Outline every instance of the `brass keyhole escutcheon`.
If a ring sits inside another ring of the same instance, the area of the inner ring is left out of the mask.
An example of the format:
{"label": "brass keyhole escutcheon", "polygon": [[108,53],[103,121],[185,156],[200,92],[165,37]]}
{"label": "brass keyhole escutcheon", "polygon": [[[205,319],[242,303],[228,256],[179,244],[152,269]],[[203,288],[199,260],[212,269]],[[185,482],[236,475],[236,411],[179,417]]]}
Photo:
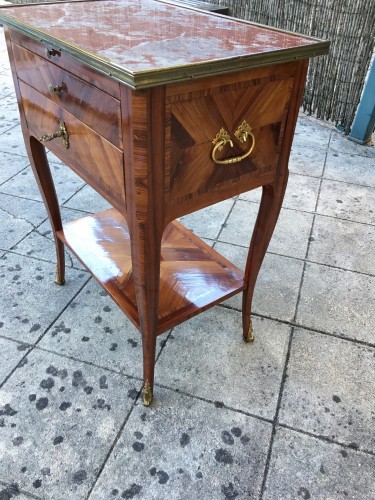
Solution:
{"label": "brass keyhole escutcheon", "polygon": [[53,56],[57,56],[59,57],[61,56],[61,52],[55,49],[48,49],[47,47],[46,51],[46,55],[49,59]]}
{"label": "brass keyhole escutcheon", "polygon": [[223,147],[228,143],[233,148],[233,143],[229,134],[223,127],[212,142],[214,145],[212,152],[212,160],[217,164],[223,165],[227,165],[231,164],[238,163],[249,157],[253,150],[255,146],[255,137],[249,124],[244,120],[238,128],[234,134],[238,140],[242,143],[246,143],[249,136],[252,140],[249,150],[244,154],[240,156],[235,157],[231,157],[223,160],[216,158],[217,151],[222,151]]}

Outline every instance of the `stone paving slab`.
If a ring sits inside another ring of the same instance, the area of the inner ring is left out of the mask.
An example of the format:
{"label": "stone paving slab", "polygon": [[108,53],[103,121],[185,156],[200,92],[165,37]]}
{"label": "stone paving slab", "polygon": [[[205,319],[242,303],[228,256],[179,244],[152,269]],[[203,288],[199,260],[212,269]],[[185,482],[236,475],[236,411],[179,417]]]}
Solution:
{"label": "stone paving slab", "polygon": [[255,342],[247,345],[242,339],[242,314],[220,307],[215,307],[175,328],[158,361],[156,368],[156,382],[205,399],[222,402],[227,406],[270,419],[274,418],[290,330],[289,326],[273,321],[260,318],[253,318]]}
{"label": "stone paving slab", "polygon": [[282,428],[278,428],[276,433],[270,466],[268,479],[264,496],[264,500],[272,500],[281,499],[285,500],[304,499],[336,500],[341,499],[356,500],[360,498],[364,500],[370,500],[374,499],[375,483],[375,477],[373,473],[375,469],[375,456],[349,449]]}
{"label": "stone paving slab", "polygon": [[8,130],[0,135],[0,152],[2,153],[4,152],[9,154],[22,156],[27,158],[27,155],[23,139],[23,137],[20,124]]}
{"label": "stone paving slab", "polygon": [[16,217],[12,215],[0,208],[0,228],[1,240],[0,245],[3,250],[8,250],[15,246],[18,242],[33,230],[33,225],[30,223],[19,217]]}
{"label": "stone paving slab", "polygon": [[375,225],[375,209],[374,205],[375,193],[375,188],[366,187],[334,181],[324,180],[322,183],[322,187],[319,201],[317,211],[320,214],[338,217],[356,222],[360,222]]}
{"label": "stone paving slab", "polygon": [[297,315],[297,323],[319,330],[340,335],[345,337],[370,343],[375,346],[375,317],[373,312],[375,308],[375,277],[313,264],[307,264]]}
{"label": "stone paving slab", "polygon": [[330,145],[331,150],[337,153],[343,153],[347,155],[358,155],[364,157],[375,158],[375,147],[373,146],[360,145],[356,143],[345,138],[341,133],[336,132],[332,134]]}
{"label": "stone paving slab", "polygon": [[234,199],[228,199],[216,204],[183,217],[179,219],[186,227],[198,236],[212,239],[216,239],[219,235],[222,228],[227,218],[230,211],[234,205]]}
{"label": "stone paving slab", "polygon": [[[320,180],[316,178],[291,173],[289,176],[288,184],[283,202],[283,207],[299,210],[301,211],[314,212],[316,206],[320,184]],[[247,201],[260,202],[262,192],[261,188],[243,194],[239,196],[239,198]]]}
{"label": "stone paving slab", "polygon": [[172,498],[181,500],[202,499],[257,499],[259,494],[271,431],[271,425],[245,415],[222,408],[217,409],[214,405],[165,390],[158,389],[158,398],[153,406],[147,410],[140,404],[136,405],[127,423],[126,427],[89,499],[94,500],[130,498],[151,500]]}
{"label": "stone paving slab", "polygon": [[15,218],[23,219],[35,227],[39,226],[47,217],[47,212],[43,203],[25,198],[21,198],[16,196],[0,193],[0,208]]}
{"label": "stone paving slab", "polygon": [[325,178],[344,182],[365,185],[363,186],[375,187],[375,156],[366,157],[353,154],[346,154],[342,151],[333,151],[328,152],[325,171]]}
{"label": "stone paving slab", "polygon": [[[8,153],[0,152],[0,192],[1,190],[1,185],[12,177],[19,172],[26,168],[29,164],[28,159],[20,156],[14,156]],[[0,134],[0,149],[1,147],[1,136]]]}
{"label": "stone paving slab", "polygon": [[38,350],[33,350],[23,363],[0,390],[0,433],[2,464],[0,472],[0,480],[10,483],[16,483],[22,489],[49,499],[60,500],[69,500],[80,499],[86,495],[130,410],[140,386],[139,382],[87,365]]}
{"label": "stone paving slab", "polygon": [[[28,344],[20,343],[9,340],[8,339],[0,338],[0,350],[1,354],[0,373],[0,387],[4,380],[18,364],[25,355],[29,348]],[[0,497],[1,499],[1,492]]]}
{"label": "stone paving slab", "polygon": [[316,216],[314,224],[308,256],[308,259],[317,262],[343,268],[349,270],[375,275],[375,260],[374,256],[375,248],[375,226],[342,220],[329,217]]}
{"label": "stone paving slab", "polygon": [[[52,231],[49,219],[47,219],[34,230],[19,243],[13,247],[13,251],[20,254],[30,256],[51,262],[57,262],[56,254]],[[61,210],[61,216],[64,223],[87,215],[87,214],[73,210],[67,209],[63,207]],[[85,270],[83,266],[68,249],[66,251],[66,267],[76,267],[74,268]]]}
{"label": "stone paving slab", "polygon": [[[5,71],[4,73],[0,75],[0,100],[3,98],[8,96],[14,94],[14,84],[11,72],[9,71]],[[6,58],[7,60],[7,55]]]}
{"label": "stone paving slab", "polygon": [[68,200],[64,205],[65,207],[84,212],[94,213],[105,210],[111,207],[107,201],[105,200],[89,186],[86,185],[81,189]]}
{"label": "stone paving slab", "polygon": [[[281,209],[280,216],[270,243],[268,251],[296,258],[305,258],[313,218],[312,214],[286,209]],[[238,200],[235,205],[219,237],[220,242],[232,243],[243,246],[248,247],[253,229],[259,209],[259,204]]]}
{"label": "stone paving slab", "polygon": [[[302,261],[268,253],[265,257],[258,277],[254,293],[252,312],[255,313],[286,321],[291,321],[294,319],[303,268],[303,263]],[[247,248],[227,244],[219,242],[215,244],[215,249],[241,269],[245,269],[248,252]],[[239,310],[242,310],[242,294],[237,294],[224,303]]]}
{"label": "stone paving slab", "polygon": [[[4,98],[0,99],[0,134],[12,128],[19,123],[20,119],[18,106],[17,101],[13,93],[10,94],[10,95]],[[1,75],[0,77],[0,83],[1,81]]]}
{"label": "stone paving slab", "polygon": [[374,378],[375,374],[375,349],[298,328],[294,333],[286,381],[281,404],[279,422],[344,444],[354,449],[366,450],[375,454],[375,436],[374,432],[375,406]]}
{"label": "stone paving slab", "polygon": [[29,343],[34,343],[50,325],[61,311],[71,300],[88,279],[88,274],[73,269],[69,270],[69,279],[65,285],[61,287],[54,284],[56,265],[26,257],[8,253],[0,261],[0,274],[2,285],[0,289],[0,335]]}
{"label": "stone paving slab", "polygon": [[323,173],[327,151],[323,150],[313,145],[307,147],[302,144],[293,144],[289,162],[289,170],[293,173],[317,177],[321,177]]}
{"label": "stone paving slab", "polygon": [[[1,185],[0,192],[7,194],[12,194],[17,193],[19,196],[31,199],[37,201],[42,201],[42,198],[31,168],[28,168]],[[84,182],[73,172],[69,169],[56,164],[51,164],[51,172],[54,179],[57,194],[59,202],[63,203],[76,193],[76,191],[84,186]],[[1,140],[6,133],[1,136]]]}
{"label": "stone paving slab", "polygon": [[[142,378],[142,341],[140,333],[119,309],[109,296],[95,281],[91,280],[74,299],[45,335],[39,345],[44,348],[65,355],[121,372],[125,374]],[[167,333],[158,338],[158,351],[164,343]]]}

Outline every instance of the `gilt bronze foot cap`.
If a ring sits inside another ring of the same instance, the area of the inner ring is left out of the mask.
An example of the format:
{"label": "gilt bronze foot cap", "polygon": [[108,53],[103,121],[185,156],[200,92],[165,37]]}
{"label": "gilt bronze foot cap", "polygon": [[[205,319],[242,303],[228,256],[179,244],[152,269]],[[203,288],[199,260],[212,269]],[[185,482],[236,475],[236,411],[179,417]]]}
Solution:
{"label": "gilt bronze foot cap", "polygon": [[150,406],[151,404],[153,399],[153,395],[151,385],[149,381],[146,381],[144,386],[143,395],[143,402],[144,406]]}
{"label": "gilt bronze foot cap", "polygon": [[250,319],[250,323],[249,328],[246,336],[245,333],[243,336],[244,340],[246,343],[250,343],[254,342],[254,338],[253,331],[252,321]]}

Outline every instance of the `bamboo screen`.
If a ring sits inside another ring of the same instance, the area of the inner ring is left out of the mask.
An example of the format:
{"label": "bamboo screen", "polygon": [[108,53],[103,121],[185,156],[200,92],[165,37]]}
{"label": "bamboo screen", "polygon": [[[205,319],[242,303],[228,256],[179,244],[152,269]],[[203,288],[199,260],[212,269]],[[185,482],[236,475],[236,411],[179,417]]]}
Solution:
{"label": "bamboo screen", "polygon": [[211,3],[228,6],[233,16],[268,25],[332,41],[330,55],[311,59],[302,104],[304,111],[323,119],[332,121],[343,128],[348,134],[360,99],[366,76],[374,49],[375,23],[375,0],[231,0],[205,0]]}

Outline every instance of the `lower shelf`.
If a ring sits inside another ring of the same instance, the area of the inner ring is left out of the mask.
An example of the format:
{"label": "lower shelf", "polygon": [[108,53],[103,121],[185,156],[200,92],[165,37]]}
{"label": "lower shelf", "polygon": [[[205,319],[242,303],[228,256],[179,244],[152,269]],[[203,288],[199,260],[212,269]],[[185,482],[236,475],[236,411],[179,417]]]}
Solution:
{"label": "lower shelf", "polygon": [[[206,309],[245,289],[243,278],[243,272],[198,238],[181,224],[175,221],[168,225],[163,234],[161,254],[159,312],[157,334],[162,333],[167,330]],[[58,236],[77,257],[110,295],[117,304],[139,329],[139,320],[133,279],[129,231],[124,217],[115,209],[111,209],[65,224],[63,230],[58,232]]]}

